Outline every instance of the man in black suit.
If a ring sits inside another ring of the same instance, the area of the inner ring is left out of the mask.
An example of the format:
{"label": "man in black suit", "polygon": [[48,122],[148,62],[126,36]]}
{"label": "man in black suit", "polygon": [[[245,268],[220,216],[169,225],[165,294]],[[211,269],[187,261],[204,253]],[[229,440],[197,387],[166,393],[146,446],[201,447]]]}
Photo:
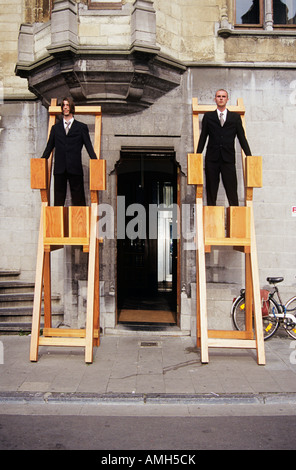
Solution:
{"label": "man in black suit", "polygon": [[251,155],[251,151],[245,135],[240,115],[234,112],[227,110],[226,106],[228,99],[228,94],[226,90],[221,89],[216,92],[215,99],[217,106],[217,110],[205,113],[202,122],[202,129],[199,140],[197,149],[197,153],[202,153],[207,139],[209,137],[206,153],[205,162],[207,204],[215,206],[221,173],[223,183],[230,206],[238,206],[237,184],[237,180],[235,164],[235,137],[237,137],[243,150],[246,155]]}
{"label": "man in black suit", "polygon": [[55,147],[54,178],[54,202],[55,206],[63,206],[65,202],[67,187],[67,181],[69,181],[73,206],[86,206],[83,178],[82,158],[81,153],[84,144],[91,159],[97,158],[91,142],[87,125],[74,119],[75,107],[71,98],[63,98],[61,105],[63,119],[52,127],[48,141],[45,149],[42,158],[48,158]]}

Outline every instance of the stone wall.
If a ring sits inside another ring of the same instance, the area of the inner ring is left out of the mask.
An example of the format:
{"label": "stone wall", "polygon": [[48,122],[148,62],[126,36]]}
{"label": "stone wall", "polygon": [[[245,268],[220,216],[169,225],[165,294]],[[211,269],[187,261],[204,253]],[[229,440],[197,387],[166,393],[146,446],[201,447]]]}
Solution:
{"label": "stone wall", "polygon": [[34,275],[36,261],[37,237],[39,229],[40,209],[41,198],[39,192],[30,189],[30,159],[40,155],[47,136],[47,112],[39,103],[6,101],[1,108],[3,129],[0,135],[1,156],[0,161],[0,177],[1,181],[0,189],[1,225],[0,231],[1,243],[1,270],[20,270],[23,279],[33,281]]}

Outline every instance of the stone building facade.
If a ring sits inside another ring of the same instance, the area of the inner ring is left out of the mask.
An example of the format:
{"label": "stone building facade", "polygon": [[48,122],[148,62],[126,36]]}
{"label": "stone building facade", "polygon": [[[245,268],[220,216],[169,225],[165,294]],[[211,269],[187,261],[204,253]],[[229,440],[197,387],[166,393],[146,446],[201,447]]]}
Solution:
{"label": "stone building facade", "polygon": [[[101,326],[104,333],[128,329],[132,324],[120,321],[121,302],[125,301],[122,290],[137,292],[138,310],[161,309],[150,305],[146,297],[141,297],[138,282],[153,282],[157,291],[173,293],[174,321],[165,321],[161,331],[170,334],[194,334],[195,251],[186,246],[187,229],[193,229],[195,190],[187,184],[187,154],[193,151],[192,116],[192,98],[197,97],[200,103],[212,105],[216,89],[228,89],[231,104],[236,104],[237,98],[243,98],[246,109],[246,132],[253,155],[263,155],[263,188],[254,191],[255,222],[261,286],[268,275],[282,275],[285,279],[283,289],[285,298],[295,292],[296,237],[295,146],[296,106],[296,49],[295,0],[285,1],[286,17],[280,17],[276,0],[245,1],[246,11],[240,12],[241,3],[234,0],[203,1],[199,0],[125,0],[121,1],[63,0],[8,0],[1,3],[0,64],[2,89],[0,111],[0,144],[1,270],[18,270],[22,279],[34,281],[40,209],[40,194],[30,189],[30,159],[41,155],[47,140],[48,108],[51,99],[71,95],[77,104],[102,105],[102,156],[107,162],[107,189],[101,196],[101,203],[110,205],[114,212],[114,237],[106,238],[100,249],[100,266]],[[126,247],[117,237],[118,226],[119,196],[131,197],[131,186],[138,195],[132,202],[140,202],[145,182],[151,189],[149,204],[168,198],[180,206],[181,237],[164,248],[148,240],[149,264],[142,264],[148,248],[133,243]],[[68,247],[52,254],[53,291],[60,296],[60,308],[64,313],[64,323],[80,328],[84,323],[87,257],[80,249]],[[231,301],[244,283],[244,263],[240,253],[219,249],[207,255],[207,275],[210,299],[209,306],[210,323],[228,322]],[[169,258],[170,267],[159,269],[161,253]],[[88,186],[88,156],[84,153],[85,185]],[[242,179],[239,146],[237,149],[237,166],[240,183]],[[218,204],[227,205],[222,186],[218,195]],[[93,137],[94,123],[90,116],[84,119]],[[130,252],[134,268],[124,261]],[[157,325],[155,319],[144,322],[151,328]],[[239,184],[239,197],[243,204],[243,187]],[[142,277],[141,266],[150,275],[149,279]],[[140,178],[137,190],[134,178]]]}

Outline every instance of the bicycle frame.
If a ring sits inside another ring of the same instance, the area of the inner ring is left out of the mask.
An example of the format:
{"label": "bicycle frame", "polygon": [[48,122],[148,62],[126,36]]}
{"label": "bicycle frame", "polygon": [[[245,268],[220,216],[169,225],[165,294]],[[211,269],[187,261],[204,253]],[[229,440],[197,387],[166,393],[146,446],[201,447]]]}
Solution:
{"label": "bicycle frame", "polygon": [[[280,294],[278,289],[274,284],[273,289],[273,291],[269,293],[269,297],[270,299],[271,297],[277,306],[279,313],[272,312],[274,316],[278,319],[289,319],[294,323],[296,323],[296,317],[291,313],[287,313],[287,310],[285,306],[282,302]],[[274,299],[275,294],[277,294],[278,302],[277,302],[275,298]]]}
{"label": "bicycle frame", "polygon": [[[272,312],[274,317],[278,319],[287,319],[291,320],[295,325],[296,323],[296,316],[291,313],[288,313],[287,309],[283,303],[278,289],[277,286],[273,285],[273,291],[270,292],[268,298],[273,300],[277,307],[278,312],[282,312],[281,313],[273,312],[275,311]],[[245,289],[241,289],[240,293],[245,296]],[[278,301],[274,298],[275,294],[276,294]],[[291,311],[295,311],[296,309],[292,309]]]}

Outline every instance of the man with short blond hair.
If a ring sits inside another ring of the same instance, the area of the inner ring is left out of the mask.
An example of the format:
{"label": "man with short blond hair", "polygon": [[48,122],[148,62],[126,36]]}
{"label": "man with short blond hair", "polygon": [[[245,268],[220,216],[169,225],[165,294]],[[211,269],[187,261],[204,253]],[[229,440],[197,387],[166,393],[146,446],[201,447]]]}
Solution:
{"label": "man with short blond hair", "polygon": [[207,199],[207,205],[216,205],[216,202],[221,173],[222,180],[228,200],[230,206],[238,206],[237,181],[235,162],[235,138],[237,137],[243,150],[246,155],[251,155],[251,151],[245,135],[240,115],[234,112],[229,111],[226,106],[228,101],[228,92],[223,89],[218,89],[215,95],[216,110],[205,113],[202,122],[202,128],[197,148],[197,153],[202,153],[208,138],[208,143],[205,158],[206,189]]}

